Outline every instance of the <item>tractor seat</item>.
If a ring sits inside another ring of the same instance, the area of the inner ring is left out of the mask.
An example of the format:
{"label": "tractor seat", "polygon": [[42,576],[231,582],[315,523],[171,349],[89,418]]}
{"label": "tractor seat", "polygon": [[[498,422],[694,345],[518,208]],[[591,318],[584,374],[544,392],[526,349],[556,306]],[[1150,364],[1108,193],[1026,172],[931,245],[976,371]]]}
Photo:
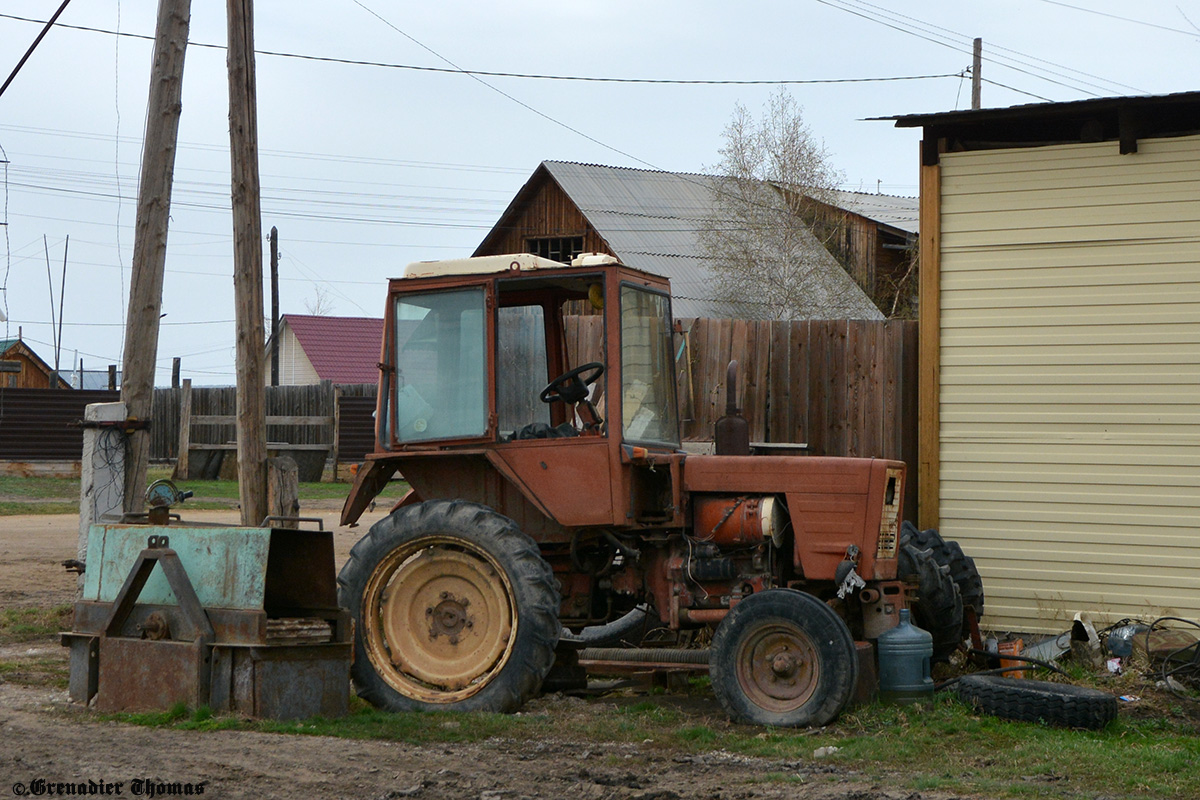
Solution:
{"label": "tractor seat", "polygon": [[543,422],[534,422],[517,429],[512,436],[512,440],[546,439],[579,437],[579,432],[569,423],[564,423],[553,427]]}

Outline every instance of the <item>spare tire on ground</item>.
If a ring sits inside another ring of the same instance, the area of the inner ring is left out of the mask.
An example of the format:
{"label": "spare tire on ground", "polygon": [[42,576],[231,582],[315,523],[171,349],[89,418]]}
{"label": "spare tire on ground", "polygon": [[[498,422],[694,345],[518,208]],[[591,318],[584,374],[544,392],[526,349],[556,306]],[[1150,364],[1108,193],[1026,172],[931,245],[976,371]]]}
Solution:
{"label": "spare tire on ground", "polygon": [[985,713],[1006,719],[1031,722],[1041,721],[1059,727],[1094,729],[1103,728],[1117,716],[1117,699],[1112,695],[1102,691],[1073,685],[1033,680],[1008,678],[996,675],[967,675],[958,680],[957,689],[960,699]]}

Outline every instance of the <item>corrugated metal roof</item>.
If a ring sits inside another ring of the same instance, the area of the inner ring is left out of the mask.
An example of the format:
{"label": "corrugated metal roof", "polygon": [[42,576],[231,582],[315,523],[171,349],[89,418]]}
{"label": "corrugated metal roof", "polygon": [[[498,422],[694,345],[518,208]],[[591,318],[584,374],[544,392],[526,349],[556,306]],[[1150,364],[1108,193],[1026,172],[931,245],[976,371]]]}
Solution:
{"label": "corrugated metal roof", "polygon": [[842,208],[874,221],[914,234],[919,233],[919,198],[846,191],[836,191],[838,205]]}
{"label": "corrugated metal roof", "polygon": [[378,364],[383,332],[383,320],[378,318],[317,316],[286,314],[282,319],[292,330],[320,379],[339,384],[377,383],[379,375]]}
{"label": "corrugated metal roof", "polygon": [[[676,317],[728,317],[769,316],[714,297],[710,263],[697,237],[703,220],[713,212],[714,177],[689,173],[676,173],[546,160],[543,165],[623,263],[670,278],[672,285],[673,312]],[[882,315],[830,254],[826,265],[836,279],[848,284],[838,295],[853,298],[846,307],[830,311],[832,315],[869,319],[882,319]]]}
{"label": "corrugated metal roof", "polygon": [[1200,91],[1191,91],[1166,94],[1091,98],[1076,101],[1031,103],[999,108],[969,109],[940,112],[905,114],[874,118],[883,121],[895,121],[897,127],[919,127],[931,125],[950,125],[998,120],[1021,120],[1028,121],[1057,116],[1114,112],[1122,108],[1148,109],[1181,108],[1191,110],[1200,105]]}

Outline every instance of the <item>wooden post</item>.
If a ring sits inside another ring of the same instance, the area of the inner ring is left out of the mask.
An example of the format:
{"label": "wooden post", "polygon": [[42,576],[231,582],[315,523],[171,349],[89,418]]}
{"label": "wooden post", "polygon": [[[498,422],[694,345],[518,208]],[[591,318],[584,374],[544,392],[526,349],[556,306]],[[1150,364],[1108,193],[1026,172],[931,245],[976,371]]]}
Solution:
{"label": "wooden post", "polygon": [[931,157],[942,150],[941,141],[934,143],[923,143],[922,150],[929,149],[930,157],[923,158],[920,170],[920,274],[918,415],[918,526],[922,529],[940,527],[940,309],[940,239],[941,182],[940,164]]}
{"label": "wooden post", "polygon": [[[149,419],[152,406],[173,172],[180,113],[184,60],[190,23],[190,0],[160,0],[159,5],[135,228],[130,295],[126,325],[120,397],[130,418]],[[140,510],[145,489],[150,443],[149,430],[138,430],[128,436],[123,510],[130,512]],[[114,380],[115,367],[110,367],[110,385]]]}
{"label": "wooden post", "polygon": [[235,295],[237,398],[236,422],[239,490],[242,524],[248,526],[258,525],[267,514],[265,387],[262,362],[264,341],[261,232],[252,0],[227,0],[228,38],[227,61],[229,84]]}
{"label": "wooden post", "polygon": [[[293,458],[285,456],[268,459],[268,515],[279,517],[295,517],[299,515],[300,507],[298,496],[298,466]],[[271,523],[273,527],[290,528],[299,528],[298,522],[293,521]]]}
{"label": "wooden post", "polygon": [[117,366],[111,363],[108,367],[108,389],[112,391],[117,389]]}
{"label": "wooden post", "polygon": [[174,357],[172,363],[172,382],[171,384],[172,388],[180,388],[181,361],[181,357]]}
{"label": "wooden post", "polygon": [[336,483],[338,479],[339,445],[340,427],[340,418],[342,391],[340,386],[334,384],[333,391],[333,403],[331,451],[333,465],[332,474],[332,481]]}
{"label": "wooden post", "polygon": [[271,330],[270,334],[271,348],[271,386],[279,386],[279,316],[278,231],[274,225],[270,232],[269,242],[270,246],[271,302]]}
{"label": "wooden post", "polygon": [[192,404],[192,379],[183,379],[180,398],[179,439],[176,464],[173,477],[179,480],[189,480],[190,432]]}
{"label": "wooden post", "polygon": [[981,109],[981,73],[982,51],[982,38],[975,38],[973,44],[972,85],[972,109]]}

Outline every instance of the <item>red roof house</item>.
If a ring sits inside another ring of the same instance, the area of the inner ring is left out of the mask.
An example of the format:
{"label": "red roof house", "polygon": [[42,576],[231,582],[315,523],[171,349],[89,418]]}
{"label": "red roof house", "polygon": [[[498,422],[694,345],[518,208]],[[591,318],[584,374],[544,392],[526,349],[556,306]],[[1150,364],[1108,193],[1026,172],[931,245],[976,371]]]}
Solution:
{"label": "red roof house", "polygon": [[[378,366],[383,330],[383,320],[378,318],[320,316],[285,314],[281,320],[279,336],[279,381],[281,385],[308,384],[328,380],[336,384],[377,384],[379,375]],[[270,377],[270,350],[268,346],[266,377]]]}

